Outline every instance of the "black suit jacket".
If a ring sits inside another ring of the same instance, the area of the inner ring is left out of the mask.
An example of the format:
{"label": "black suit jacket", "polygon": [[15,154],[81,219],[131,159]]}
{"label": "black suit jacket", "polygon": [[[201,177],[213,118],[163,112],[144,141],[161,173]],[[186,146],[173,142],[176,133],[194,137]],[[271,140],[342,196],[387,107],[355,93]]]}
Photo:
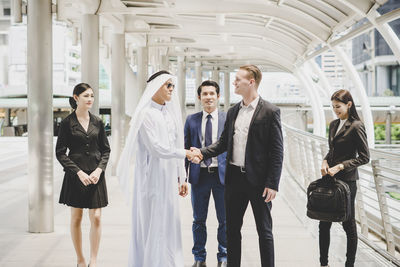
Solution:
{"label": "black suit jacket", "polygon": [[356,181],[359,177],[357,167],[369,162],[369,152],[366,131],[363,123],[358,120],[351,121],[347,120],[337,134],[336,133],[341,120],[338,119],[331,122],[329,128],[329,151],[324,159],[328,161],[329,168],[341,163],[344,165],[344,169],[335,175],[336,178],[346,181]]}
{"label": "black suit jacket", "polygon": [[[64,168],[64,171],[72,172],[76,174],[80,169],[87,173],[93,171],[98,167],[104,171],[106,168],[110,153],[110,148],[107,137],[105,133],[103,121],[98,117],[90,113],[90,120],[87,133],[77,119],[75,112],[73,112],[61,122],[56,147],[56,156],[58,160]],[[69,150],[68,156],[66,153],[68,148]]]}
{"label": "black suit jacket", "polygon": [[[279,108],[260,97],[260,99],[252,118],[249,128],[245,154],[245,165],[247,178],[252,185],[266,187],[276,190],[278,190],[282,168],[283,156],[283,142],[280,118],[280,112]],[[240,107],[240,103],[237,103],[235,106],[229,109],[222,134],[217,142],[205,148],[200,149],[204,158],[213,157],[227,151],[227,162],[229,163],[232,159],[233,144],[234,126]],[[231,175],[230,174],[231,170],[229,164],[227,164],[225,176],[225,184],[229,186]]]}

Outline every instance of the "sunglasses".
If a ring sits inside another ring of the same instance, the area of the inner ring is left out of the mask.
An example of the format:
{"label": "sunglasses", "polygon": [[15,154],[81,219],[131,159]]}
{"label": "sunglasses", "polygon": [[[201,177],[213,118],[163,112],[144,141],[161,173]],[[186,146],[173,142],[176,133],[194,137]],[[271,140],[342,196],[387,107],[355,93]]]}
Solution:
{"label": "sunglasses", "polygon": [[175,88],[175,85],[171,83],[168,83],[167,86],[168,89]]}

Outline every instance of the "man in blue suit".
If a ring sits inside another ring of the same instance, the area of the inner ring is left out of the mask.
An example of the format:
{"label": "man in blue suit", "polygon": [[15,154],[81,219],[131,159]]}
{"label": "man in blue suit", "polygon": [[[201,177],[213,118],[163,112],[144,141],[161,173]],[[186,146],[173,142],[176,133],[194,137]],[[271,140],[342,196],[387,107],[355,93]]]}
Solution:
{"label": "man in blue suit", "polygon": [[[218,266],[226,266],[227,255],[226,244],[226,220],[224,204],[224,183],[226,159],[226,152],[213,158],[210,158],[198,164],[194,164],[186,160],[186,168],[191,186],[191,195],[194,221],[192,226],[194,245],[192,251],[195,261],[193,267],[202,267],[206,266],[206,251],[205,246],[207,237],[206,224],[210,195],[212,191],[218,222],[219,224],[217,237],[218,241],[218,251],[217,256],[218,262]],[[223,130],[226,117],[226,113],[217,109],[220,93],[219,85],[216,82],[208,80],[203,82],[198,88],[197,93],[203,107],[203,111],[191,115],[187,117],[184,130],[185,134],[185,148],[189,149],[193,147],[201,148],[210,145],[218,140]]]}

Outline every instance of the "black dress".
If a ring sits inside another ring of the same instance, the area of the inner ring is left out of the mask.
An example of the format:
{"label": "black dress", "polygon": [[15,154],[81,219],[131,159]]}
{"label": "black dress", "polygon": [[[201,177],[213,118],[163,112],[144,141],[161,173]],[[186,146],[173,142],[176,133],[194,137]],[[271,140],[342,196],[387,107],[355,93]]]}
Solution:
{"label": "black dress", "polygon": [[[89,113],[90,119],[87,133],[79,122],[74,111],[62,121],[60,127],[56,147],[56,156],[58,160],[64,168],[65,174],[60,195],[59,203],[78,208],[86,208],[93,209],[107,206],[108,202],[106,183],[104,172],[106,168],[110,153],[110,147],[105,133],[103,121],[98,117]],[[81,170],[89,175],[97,168],[101,168],[103,171],[97,184],[92,184],[85,186],[78,177],[77,172]],[[69,148],[68,156],[66,153]]]}

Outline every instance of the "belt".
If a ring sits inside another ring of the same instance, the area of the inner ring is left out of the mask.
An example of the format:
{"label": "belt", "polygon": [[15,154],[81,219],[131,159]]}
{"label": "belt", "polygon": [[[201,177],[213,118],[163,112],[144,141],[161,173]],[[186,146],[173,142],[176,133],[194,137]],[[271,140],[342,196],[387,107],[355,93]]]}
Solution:
{"label": "belt", "polygon": [[230,164],[230,168],[231,166],[232,170],[237,171],[242,173],[246,173],[246,168],[243,166],[238,166]]}
{"label": "belt", "polygon": [[207,171],[209,173],[219,172],[218,171],[218,167],[202,167],[199,169]]}

